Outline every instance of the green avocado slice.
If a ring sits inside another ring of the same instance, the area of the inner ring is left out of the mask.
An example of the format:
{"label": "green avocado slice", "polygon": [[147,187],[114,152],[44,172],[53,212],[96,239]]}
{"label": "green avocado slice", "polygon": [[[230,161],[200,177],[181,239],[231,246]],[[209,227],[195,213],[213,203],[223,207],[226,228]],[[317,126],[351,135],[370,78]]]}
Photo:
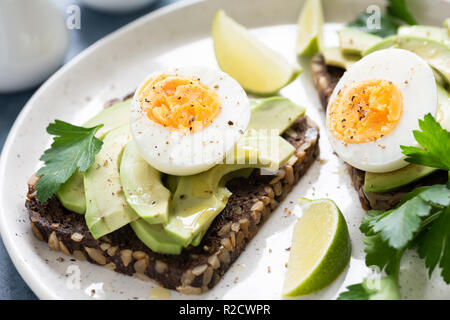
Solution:
{"label": "green avocado slice", "polygon": [[290,99],[279,96],[258,100],[252,108],[250,122],[247,129],[262,130],[278,130],[283,133],[292,123],[294,121],[305,114],[305,108],[294,103]]}
{"label": "green avocado slice", "polygon": [[376,51],[388,48],[395,47],[408,50],[416,54],[422,58],[441,75],[448,85],[450,82],[450,48],[439,42],[425,38],[409,35],[397,35],[386,38],[377,43],[365,51],[362,55],[366,55]]}
{"label": "green avocado slice", "polygon": [[172,254],[176,255],[181,253],[183,247],[175,242],[169,234],[167,233],[162,224],[151,224],[147,223],[144,219],[139,219],[131,222],[130,224],[133,230],[139,239],[153,251],[166,254]]}
{"label": "green avocado slice", "polygon": [[141,156],[134,142],[130,141],[125,148],[122,155],[120,166],[120,179],[127,203],[132,207],[137,214],[149,224],[166,223],[168,219],[169,209],[169,201],[171,194],[169,190],[163,185],[161,180],[162,174],[147,163]]}
{"label": "green avocado slice", "polygon": [[450,131],[450,93],[444,88],[441,85],[437,84],[438,107],[437,108],[436,121],[445,129],[449,131]]}
{"label": "green avocado slice", "polygon": [[402,187],[418,180],[436,171],[438,169],[418,165],[414,164],[410,164],[410,165],[395,171],[384,173],[376,173],[366,172],[365,176],[364,187],[363,187],[365,192],[382,193],[396,190]]}
{"label": "green avocado slice", "polygon": [[[129,115],[131,104],[131,99],[126,100],[126,101],[115,104],[112,106],[103,110],[83,125],[85,127],[92,127],[103,123],[103,127],[98,130],[95,137],[102,139],[106,133],[113,129],[117,128],[128,123]],[[64,207],[67,209],[80,214],[84,214],[86,211],[86,202],[83,182],[84,178],[82,173],[76,172],[60,189],[57,193],[58,198]]]}
{"label": "green avocado slice", "polygon": [[[240,177],[247,178],[249,177],[252,172],[253,172],[254,168],[245,168],[243,169],[237,170],[229,173],[224,176],[221,180],[219,184],[219,193],[224,193],[229,192],[227,188],[225,187],[226,183],[234,178]],[[198,246],[200,243],[204,235],[207,231],[210,225],[205,225],[204,227],[197,235],[193,240],[191,244],[193,246]]]}
{"label": "green avocado slice", "polygon": [[80,214],[84,214],[86,210],[85,192],[84,185],[84,178],[83,174],[76,171],[72,176],[66,183],[61,186],[57,193],[58,198],[61,203],[65,208],[69,210]]}
{"label": "green avocado slice", "polygon": [[117,103],[109,107],[104,109],[91,119],[87,121],[84,125],[86,127],[90,127],[95,126],[99,124],[103,124],[103,127],[98,130],[96,136],[99,138],[104,138],[105,134],[114,129],[122,126],[129,123],[129,116],[131,107],[132,99],[127,99],[127,100]]}
{"label": "green avocado slice", "polygon": [[[414,164],[411,164],[394,172],[378,173],[365,172],[364,191],[367,192],[381,193],[386,192],[393,191],[401,187],[416,181],[438,170],[437,168],[426,167]],[[437,84],[438,104],[436,119],[445,130],[450,130],[450,95],[444,88]]]}
{"label": "green avocado slice", "polygon": [[343,54],[359,55],[366,50],[384,38],[352,28],[347,27],[339,30],[339,43],[340,49]]}
{"label": "green avocado slice", "polygon": [[345,69],[348,69],[361,58],[357,55],[344,54],[340,49],[341,48],[333,47],[323,47],[322,52],[322,54],[324,58],[327,65],[333,66]]}
{"label": "green avocado slice", "polygon": [[398,35],[409,35],[418,37],[425,38],[439,42],[447,46],[450,46],[450,37],[446,29],[438,27],[421,25],[407,26],[400,26],[398,30]]}
{"label": "green avocado slice", "polygon": [[[289,99],[282,97],[271,97],[264,99],[255,99],[251,100],[252,113],[251,118],[246,134],[241,139],[232,153],[228,155],[226,163],[237,163],[232,165],[220,165],[200,174],[200,177],[183,177],[167,176],[165,180],[168,187],[174,195],[169,222],[165,229],[175,237],[176,241],[184,246],[188,244],[198,245],[212,222],[213,218],[225,207],[230,193],[225,187],[225,182],[235,176],[248,176],[254,167],[276,167],[288,159],[294,150],[292,146],[283,139],[272,135],[275,129],[279,135],[286,130],[297,119],[305,114],[305,109],[295,104]],[[194,232],[181,222],[188,222],[187,217],[202,217],[197,222]],[[260,152],[256,146],[259,142],[260,146],[264,146],[261,150],[269,149],[270,144],[279,145],[279,150],[272,150],[265,152]],[[199,197],[189,197],[183,193],[186,188]],[[177,196],[184,195],[183,199],[191,199],[193,207],[188,201],[177,200]],[[274,156],[274,152],[278,155],[285,152],[286,159]],[[182,214],[176,218],[177,214],[173,212],[175,206]],[[249,166],[248,159],[254,159],[253,163]],[[268,133],[272,133],[271,138],[263,135]],[[217,191],[211,193],[210,188]],[[205,193],[209,193],[209,196],[205,197]],[[258,138],[258,133],[263,136]],[[196,182],[201,186],[197,187]],[[199,192],[194,188],[199,188]],[[180,235],[178,230],[182,230]]]}
{"label": "green avocado slice", "polygon": [[[275,164],[280,165],[287,161],[295,151],[294,147],[282,138],[278,136],[260,136],[257,131],[250,130],[246,134],[238,143],[234,149],[233,156],[227,157],[226,164],[218,165],[205,172],[196,175],[180,177],[177,188],[174,194],[168,223],[164,228],[172,237],[176,242],[185,247],[191,243],[196,237],[200,233],[210,225],[219,212],[223,210],[231,193],[225,188],[221,188],[220,184],[222,177],[231,172],[245,168],[270,167]],[[263,150],[275,145],[279,147],[277,154],[272,153],[275,150]],[[254,142],[258,142],[256,147]]]}
{"label": "green avocado slice", "polygon": [[88,227],[95,239],[114,231],[127,224],[139,218],[139,217],[127,203],[124,195],[122,189],[119,172],[119,160],[122,152],[125,146],[131,139],[131,134],[128,124],[119,128],[111,130],[103,139],[103,145],[101,150],[97,155],[94,164],[88,169],[84,175],[84,183],[86,199],[86,210],[85,219]]}
{"label": "green avocado slice", "polygon": [[[248,129],[260,130],[258,129],[267,130],[278,130],[282,133],[297,119],[305,114],[305,108],[294,103],[290,99],[280,96],[259,99],[253,98],[250,99],[251,111],[251,117]],[[180,176],[166,175],[164,178],[164,185],[173,193],[175,192]]]}

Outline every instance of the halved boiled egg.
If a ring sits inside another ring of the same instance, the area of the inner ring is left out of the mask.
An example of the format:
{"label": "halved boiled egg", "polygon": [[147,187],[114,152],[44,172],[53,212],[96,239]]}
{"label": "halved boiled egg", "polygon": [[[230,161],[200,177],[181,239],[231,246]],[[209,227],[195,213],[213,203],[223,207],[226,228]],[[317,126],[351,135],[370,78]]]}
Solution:
{"label": "halved boiled egg", "polygon": [[437,104],[437,92],[435,80],[432,70],[424,60],[412,52],[401,49],[386,49],[369,54],[350,67],[337,84],[330,98],[327,108],[326,123],[329,140],[334,150],[344,161],[361,170],[372,172],[387,172],[399,169],[407,164],[401,150],[400,145],[411,146],[418,146],[412,131],[418,129],[418,120],[423,118],[426,113],[436,114]]}
{"label": "halved boiled egg", "polygon": [[175,175],[191,175],[207,170],[216,164],[221,162],[225,155],[234,145],[247,128],[250,118],[250,105],[246,93],[234,79],[221,71],[204,67],[181,67],[171,70],[154,72],[139,86],[134,95],[131,114],[131,131],[134,139],[143,158],[155,168],[165,173]]}

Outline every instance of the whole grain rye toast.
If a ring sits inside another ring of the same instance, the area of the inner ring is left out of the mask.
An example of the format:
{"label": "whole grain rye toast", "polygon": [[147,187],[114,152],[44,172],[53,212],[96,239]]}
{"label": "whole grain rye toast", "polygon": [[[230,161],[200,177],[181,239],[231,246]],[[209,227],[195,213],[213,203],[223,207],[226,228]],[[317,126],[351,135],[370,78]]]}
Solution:
{"label": "whole grain rye toast", "polygon": [[[388,210],[393,208],[401,199],[404,195],[419,186],[430,185],[442,183],[446,183],[448,177],[447,172],[439,170],[428,176],[394,191],[383,193],[364,192],[365,171],[360,170],[349,165],[347,165],[352,181],[354,187],[358,193],[362,207],[366,210],[374,209],[381,210]],[[322,55],[318,53],[311,61],[311,71],[314,84],[318,92],[323,109],[326,110],[329,99],[333,91],[339,80],[343,75],[345,70],[337,67],[326,65],[325,61]]]}
{"label": "whole grain rye toast", "polygon": [[71,255],[80,260],[86,260],[123,274],[132,275],[144,280],[152,280],[169,289],[175,289],[184,294],[200,294],[212,288],[221,278],[243,251],[265,221],[309,168],[319,154],[318,140],[319,136],[318,127],[308,117],[301,117],[294,123],[283,137],[296,148],[295,155],[274,175],[261,175],[259,169],[255,170],[248,179],[238,178],[229,181],[227,185],[232,194],[225,208],[215,219],[202,240],[199,246],[185,248],[180,255],[166,255],[153,252],[139,240],[129,225],[123,227],[97,240],[93,238],[85,222],[84,216],[65,209],[55,196],[44,204],[38,202],[34,188],[38,178],[32,177],[28,183],[29,190],[26,203],[31,222],[31,230],[39,240],[46,241],[52,250],[58,250],[67,255]]}

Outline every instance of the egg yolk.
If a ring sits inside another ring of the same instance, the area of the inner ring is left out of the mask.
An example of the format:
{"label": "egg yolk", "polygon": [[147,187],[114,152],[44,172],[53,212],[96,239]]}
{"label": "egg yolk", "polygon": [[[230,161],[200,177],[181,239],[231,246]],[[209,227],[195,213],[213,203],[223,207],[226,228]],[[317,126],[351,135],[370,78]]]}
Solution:
{"label": "egg yolk", "polygon": [[328,128],[334,137],[342,142],[358,144],[377,140],[390,133],[396,126],[401,118],[403,107],[403,100],[401,92],[392,81],[377,79],[354,83],[341,89],[334,100],[329,106],[329,110],[327,120]]}
{"label": "egg yolk", "polygon": [[194,132],[202,129],[212,123],[221,110],[221,106],[218,93],[204,84],[198,79],[170,74],[162,74],[155,77],[151,78],[143,85],[138,93],[138,99],[149,119],[169,129],[184,132]]}

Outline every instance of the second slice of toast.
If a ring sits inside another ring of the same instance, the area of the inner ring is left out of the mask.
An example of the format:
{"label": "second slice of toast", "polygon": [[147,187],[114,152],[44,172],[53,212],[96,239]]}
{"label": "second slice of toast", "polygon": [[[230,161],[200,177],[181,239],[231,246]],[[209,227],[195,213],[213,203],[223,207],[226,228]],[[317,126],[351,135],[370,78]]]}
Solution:
{"label": "second slice of toast", "polygon": [[[380,193],[364,192],[365,172],[349,165],[347,165],[349,173],[351,177],[353,185],[357,192],[363,209],[368,210],[372,209],[381,210],[388,210],[393,208],[401,199],[404,195],[419,186],[446,183],[447,179],[447,172],[439,170],[434,173],[415,182],[402,187],[394,191]],[[311,71],[314,84],[318,92],[323,109],[326,111],[329,99],[335,87],[346,70],[327,65],[322,55],[318,54],[311,61]]]}

